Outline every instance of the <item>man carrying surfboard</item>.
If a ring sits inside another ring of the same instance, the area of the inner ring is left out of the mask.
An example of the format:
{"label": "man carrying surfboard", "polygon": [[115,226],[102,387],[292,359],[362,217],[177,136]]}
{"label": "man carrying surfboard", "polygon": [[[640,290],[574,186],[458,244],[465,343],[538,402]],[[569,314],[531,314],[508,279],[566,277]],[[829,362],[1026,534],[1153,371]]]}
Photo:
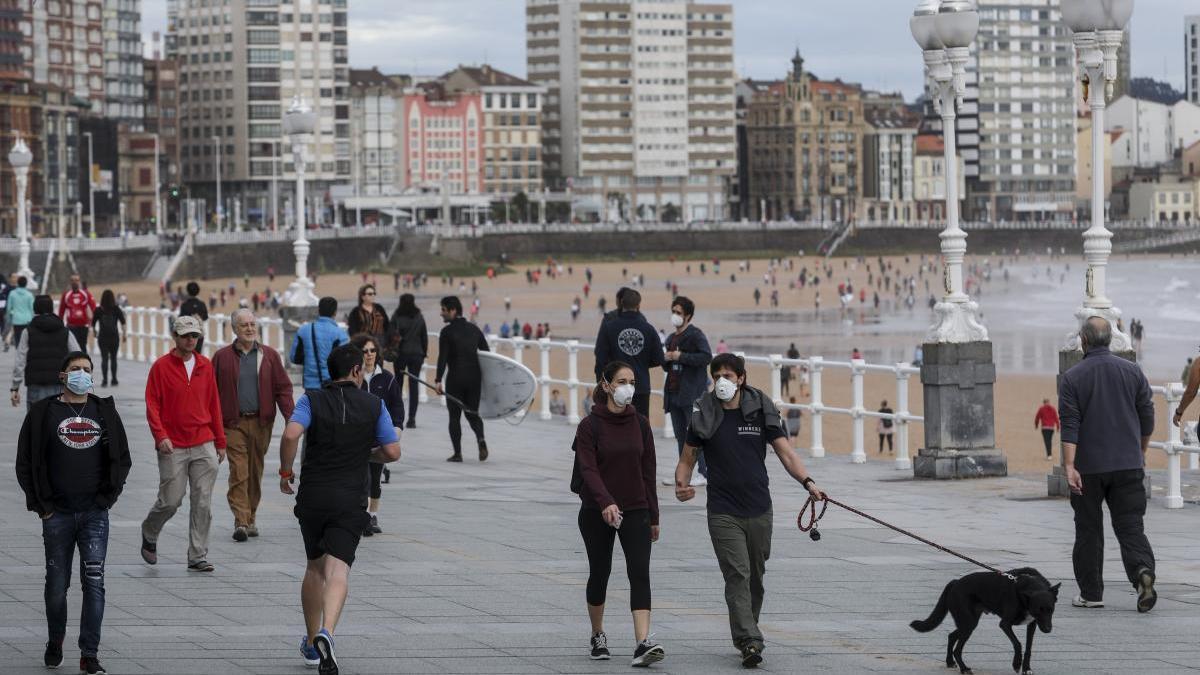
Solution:
{"label": "man carrying surfboard", "polygon": [[462,462],[461,447],[461,416],[465,413],[469,424],[477,439],[479,461],[485,461],[488,456],[488,449],[485,441],[483,423],[478,414],[482,388],[482,373],[477,351],[489,351],[488,343],[479,328],[465,319],[461,302],[457,296],[445,296],[440,303],[440,313],[446,325],[440,333],[435,387],[438,394],[448,394],[447,405],[449,416],[449,433],[454,453],[446,460],[450,462]]}

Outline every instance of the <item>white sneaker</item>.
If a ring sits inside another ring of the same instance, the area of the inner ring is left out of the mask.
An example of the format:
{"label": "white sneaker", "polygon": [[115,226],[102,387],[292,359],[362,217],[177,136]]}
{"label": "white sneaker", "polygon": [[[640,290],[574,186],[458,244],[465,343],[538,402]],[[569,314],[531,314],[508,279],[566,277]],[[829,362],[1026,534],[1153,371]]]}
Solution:
{"label": "white sneaker", "polygon": [[1084,608],[1100,608],[1104,607],[1104,601],[1092,601],[1084,599],[1081,595],[1077,595],[1072,601],[1072,605],[1075,607]]}
{"label": "white sneaker", "polygon": [[697,473],[691,481],[690,486],[693,487],[697,487],[706,486],[708,482],[706,478],[701,474]]}

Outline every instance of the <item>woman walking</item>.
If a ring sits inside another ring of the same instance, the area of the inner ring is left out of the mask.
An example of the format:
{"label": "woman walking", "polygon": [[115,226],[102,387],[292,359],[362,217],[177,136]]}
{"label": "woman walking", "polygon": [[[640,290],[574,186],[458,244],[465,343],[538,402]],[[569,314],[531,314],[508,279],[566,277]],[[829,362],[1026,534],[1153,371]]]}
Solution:
{"label": "woman walking", "polygon": [[582,504],[578,517],[578,525],[586,548],[590,570],[586,593],[587,608],[591,626],[591,659],[606,660],[611,656],[603,626],[607,586],[611,570],[614,539],[620,538],[630,584],[630,600],[636,644],[632,666],[646,667],[665,658],[664,648],[649,639],[651,596],[649,572],[651,544],[659,538],[659,509],[655,485],[656,466],[653,436],[648,420],[637,413],[631,404],[634,393],[634,371],[630,365],[615,360],[604,368],[601,383],[597,386],[592,411],[578,426],[575,445],[581,481],[579,492]]}
{"label": "woman walking", "polygon": [[[401,392],[407,382],[409,390],[409,404],[406,428],[414,428],[419,398],[418,384],[414,378],[421,378],[421,369],[428,353],[428,332],[425,322],[412,294],[407,293],[400,296],[399,305],[392,317],[388,332],[389,350],[396,355],[393,366]],[[394,417],[396,421],[404,417]],[[413,377],[404,376],[405,372]]]}
{"label": "woman walking", "polygon": [[[401,394],[395,377],[381,367],[380,350],[379,342],[368,334],[360,334],[351,339],[351,343],[363,351],[364,357],[362,389],[380,398],[394,421],[398,420],[403,408]],[[368,513],[370,517],[369,523],[363,532],[363,536],[371,536],[382,532],[378,522],[378,514],[381,496],[381,477],[385,477],[383,482],[390,482],[390,472],[383,464],[373,462],[369,464],[370,476]]]}
{"label": "woman walking", "polygon": [[110,369],[112,386],[117,386],[117,357],[123,333],[127,337],[125,313],[117,304],[112,289],[106,289],[102,294],[99,308],[93,313],[92,326],[96,334],[101,355],[102,387],[108,386]]}
{"label": "woman walking", "polygon": [[365,284],[358,290],[358,305],[347,315],[347,333],[351,336],[356,336],[364,333],[374,338],[381,345],[388,325],[388,315],[381,305],[376,303],[377,292],[375,286],[371,284]]}

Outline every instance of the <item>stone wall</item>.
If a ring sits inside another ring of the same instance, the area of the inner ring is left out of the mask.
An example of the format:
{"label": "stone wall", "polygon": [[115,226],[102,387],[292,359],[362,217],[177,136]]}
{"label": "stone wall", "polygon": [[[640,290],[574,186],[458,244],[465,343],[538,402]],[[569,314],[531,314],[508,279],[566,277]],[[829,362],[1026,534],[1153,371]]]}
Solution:
{"label": "stone wall", "polygon": [[[122,251],[85,251],[72,253],[75,268],[88,282],[90,286],[139,279],[152,258],[153,252],[147,249],[131,249]],[[53,291],[64,287],[68,278],[73,271],[70,259],[61,261],[56,253],[52,262],[51,285]],[[32,252],[30,258],[30,265],[35,274],[40,280],[45,273],[47,260],[45,252]],[[17,269],[18,254],[0,253],[0,269],[6,273]]]}

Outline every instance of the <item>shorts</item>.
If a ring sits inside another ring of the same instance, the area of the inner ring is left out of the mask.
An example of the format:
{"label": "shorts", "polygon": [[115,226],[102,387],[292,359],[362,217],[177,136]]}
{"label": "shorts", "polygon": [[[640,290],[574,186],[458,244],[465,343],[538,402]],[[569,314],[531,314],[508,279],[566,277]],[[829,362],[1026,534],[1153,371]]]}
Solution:
{"label": "shorts", "polygon": [[369,524],[369,516],[365,509],[355,508],[340,510],[312,509],[296,505],[293,511],[299,522],[307,560],[316,560],[325,555],[330,555],[344,562],[349,566],[353,564],[362,533]]}

